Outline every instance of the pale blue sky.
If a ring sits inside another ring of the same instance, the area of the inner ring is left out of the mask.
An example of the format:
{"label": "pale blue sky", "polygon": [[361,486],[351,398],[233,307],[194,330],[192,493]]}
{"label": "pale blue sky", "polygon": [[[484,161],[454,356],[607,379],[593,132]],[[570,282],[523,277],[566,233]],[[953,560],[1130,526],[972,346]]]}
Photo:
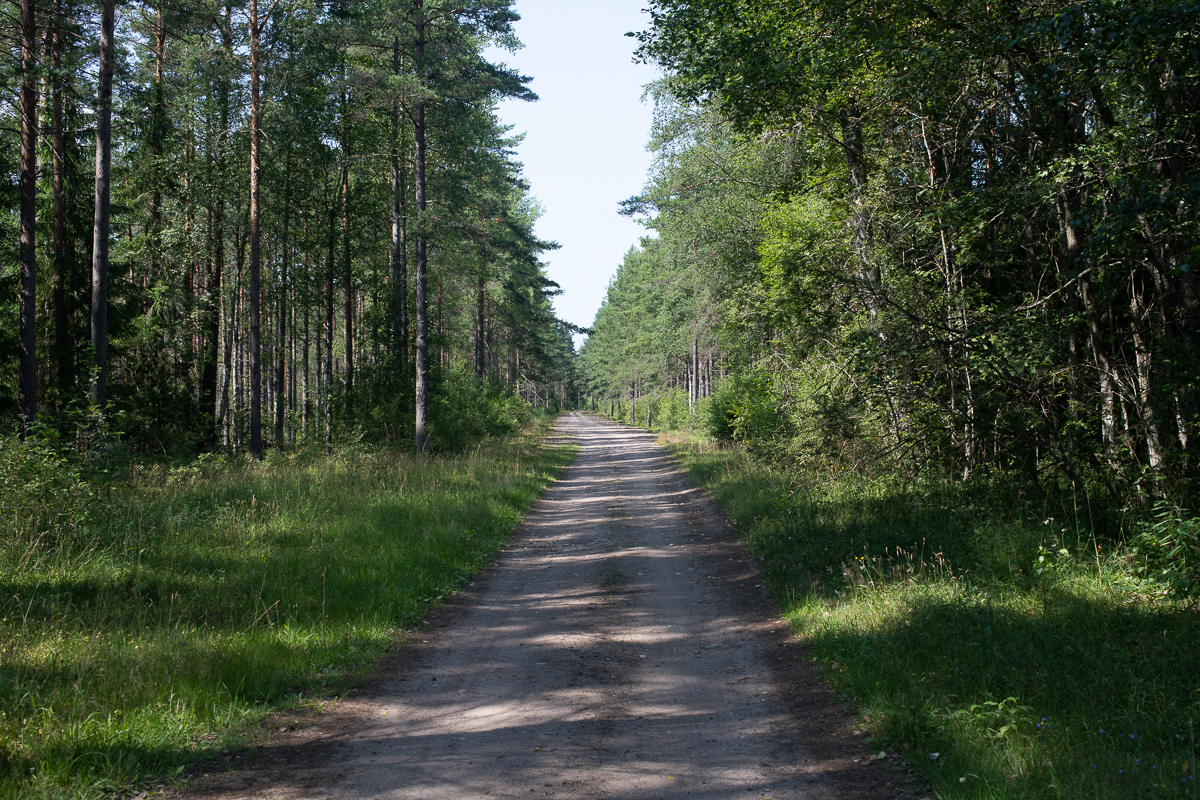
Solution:
{"label": "pale blue sky", "polygon": [[539,237],[559,242],[563,249],[546,254],[550,278],[561,285],[565,293],[554,301],[559,317],[583,326],[591,325],[610,278],[626,252],[646,232],[640,225],[617,214],[618,202],[640,192],[651,159],[645,149],[652,120],[652,103],[642,103],[643,86],[656,78],[655,68],[631,63],[636,41],[623,34],[645,28],[649,17],[641,12],[645,0],[517,0],[516,9],[522,18],[515,28],[525,48],[514,54],[494,53],[490,56],[533,77],[532,87],[541,99],[535,103],[507,101],[501,105],[501,118],[527,137],[517,152],[532,192],[545,209],[536,229]]}

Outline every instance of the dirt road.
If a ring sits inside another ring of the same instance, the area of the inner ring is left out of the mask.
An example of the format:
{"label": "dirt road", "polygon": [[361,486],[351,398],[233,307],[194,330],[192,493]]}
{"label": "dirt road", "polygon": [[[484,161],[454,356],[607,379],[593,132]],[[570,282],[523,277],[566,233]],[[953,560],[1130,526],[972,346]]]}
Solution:
{"label": "dirt road", "polygon": [[765,596],[753,564],[710,502],[689,486],[649,435],[580,415],[569,415],[558,430],[580,443],[580,456],[535,506],[520,533],[486,573],[435,617],[427,633],[410,641],[365,692],[318,720],[316,730],[279,736],[253,763],[210,780],[205,796],[277,798],[309,797],[462,800],[469,798],[811,798],[890,797],[887,768],[870,762],[849,721],[796,648],[786,643],[786,629]]}

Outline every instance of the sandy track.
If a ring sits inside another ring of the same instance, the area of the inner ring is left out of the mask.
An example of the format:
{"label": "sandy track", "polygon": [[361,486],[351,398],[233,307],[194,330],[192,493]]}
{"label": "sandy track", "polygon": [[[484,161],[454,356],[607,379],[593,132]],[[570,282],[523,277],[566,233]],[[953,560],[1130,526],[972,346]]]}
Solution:
{"label": "sandy track", "polygon": [[580,443],[580,457],[533,507],[521,531],[487,572],[436,616],[427,632],[411,640],[363,693],[318,720],[316,729],[277,737],[254,762],[204,780],[198,794],[206,797],[459,799],[472,798],[829,798],[894,796],[884,786],[896,774],[870,763],[847,727],[848,720],[794,646],[762,590],[755,567],[712,505],[675,470],[650,435],[585,416],[569,415],[558,430]]}

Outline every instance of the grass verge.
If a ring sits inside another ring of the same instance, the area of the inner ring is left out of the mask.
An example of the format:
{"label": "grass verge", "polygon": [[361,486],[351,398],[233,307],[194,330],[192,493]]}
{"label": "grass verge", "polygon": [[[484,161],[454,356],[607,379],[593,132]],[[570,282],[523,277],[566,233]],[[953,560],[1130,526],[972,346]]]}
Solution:
{"label": "grass verge", "polygon": [[0,798],[80,798],[121,796],[175,774],[243,741],[243,733],[272,710],[335,695],[361,677],[429,609],[485,564],[554,475],[574,457],[574,446],[549,443],[545,423],[521,436],[485,443],[467,455],[415,458],[392,451],[351,450],[331,457],[275,456],[263,463],[200,462],[187,468],[143,470],[130,482],[87,498],[89,523],[41,528],[16,515],[0,523]]}
{"label": "grass verge", "polygon": [[904,486],[854,477],[800,476],[757,463],[739,449],[721,448],[679,435],[667,442],[676,458],[723,506],[765,568],[767,582],[832,684],[857,704],[875,749],[906,760],[925,775],[938,798],[1199,798],[1200,783],[1195,777],[1200,739],[1200,610],[1193,601],[1156,596],[1131,577],[1129,554],[1090,537],[1085,500],[1058,508],[1010,506],[1002,513],[980,499],[981,487]]}

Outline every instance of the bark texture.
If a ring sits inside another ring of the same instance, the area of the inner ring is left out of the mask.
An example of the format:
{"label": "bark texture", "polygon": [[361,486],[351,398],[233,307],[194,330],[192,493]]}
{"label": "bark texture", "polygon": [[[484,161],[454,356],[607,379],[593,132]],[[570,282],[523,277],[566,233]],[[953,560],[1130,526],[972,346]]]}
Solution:
{"label": "bark texture", "polygon": [[92,383],[91,400],[98,409],[105,409],[107,402],[108,343],[108,326],[107,313],[110,234],[111,160],[111,115],[114,60],[115,0],[102,0],[101,32],[96,119],[95,201],[93,232],[92,287],[91,306],[91,331],[94,375]]}

